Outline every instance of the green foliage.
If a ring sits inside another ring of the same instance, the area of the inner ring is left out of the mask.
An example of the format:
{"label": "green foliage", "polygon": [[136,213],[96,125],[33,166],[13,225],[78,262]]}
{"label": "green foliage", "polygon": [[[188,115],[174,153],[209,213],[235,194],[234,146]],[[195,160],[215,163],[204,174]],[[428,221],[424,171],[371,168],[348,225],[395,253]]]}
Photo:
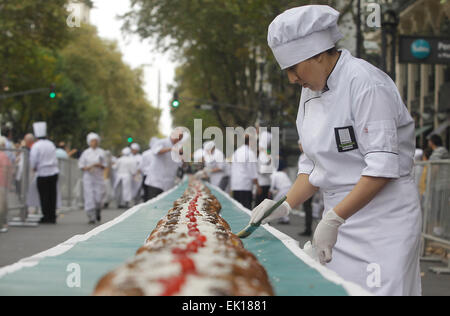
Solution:
{"label": "green foliage", "polygon": [[10,93],[48,87],[54,82],[56,86],[56,96],[53,100],[48,93],[34,94],[0,100],[0,107],[3,121],[12,122],[17,139],[30,131],[33,121],[44,120],[48,122],[50,135],[55,141],[63,140],[80,149],[86,147],[85,136],[92,131],[99,132],[103,139],[102,146],[118,151],[127,144],[127,139],[130,135],[145,147],[150,137],[158,134],[158,126],[160,111],[152,107],[146,99],[143,89],[142,69],[132,69],[124,63],[115,43],[100,39],[95,28],[85,25],[80,28],[70,28],[65,24],[68,13],[65,8],[66,0],[56,0],[52,1],[36,0],[6,1],[0,0],[0,87],[3,93]]}
{"label": "green foliage", "polygon": [[[231,104],[249,109],[244,111],[231,108],[218,108],[209,114],[194,110],[195,102],[191,102],[181,108],[172,111],[175,123],[188,126],[193,118],[206,117],[219,126],[248,126],[254,122],[259,111],[276,123],[280,116],[273,108],[282,109],[296,106],[298,95],[294,88],[288,87],[286,78],[277,67],[267,44],[267,29],[270,22],[285,9],[304,4],[310,1],[230,0],[194,0],[190,1],[178,0],[169,1],[159,0],[133,0],[134,9],[123,16],[125,22],[124,28],[130,32],[135,32],[143,38],[152,38],[162,51],[170,50],[175,52],[177,60],[182,64],[177,73],[177,89],[181,97]],[[272,92],[262,88],[262,84],[272,83]]]}

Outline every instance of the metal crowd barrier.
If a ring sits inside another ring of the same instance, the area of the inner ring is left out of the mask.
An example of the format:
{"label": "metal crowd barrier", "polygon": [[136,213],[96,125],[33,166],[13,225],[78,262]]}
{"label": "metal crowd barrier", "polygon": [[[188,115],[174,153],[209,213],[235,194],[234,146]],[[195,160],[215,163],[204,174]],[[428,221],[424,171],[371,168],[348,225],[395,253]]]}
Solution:
{"label": "metal crowd barrier", "polygon": [[[29,154],[29,149],[0,149],[0,232],[5,222],[10,226],[16,226],[35,227],[40,218],[40,214],[33,214],[33,211],[37,212],[40,208],[39,195],[37,189],[36,179],[33,171],[30,167]],[[58,159],[60,172],[58,179],[58,212],[63,212],[80,207],[79,203],[81,187],[81,179],[82,175],[81,171],[78,167],[78,161],[74,159],[62,159]]]}
{"label": "metal crowd barrier", "polygon": [[2,226],[10,220],[10,215],[14,214],[17,216],[12,219],[13,225],[22,221],[23,226],[37,226],[36,221],[27,221],[28,216],[27,203],[27,199],[30,182],[29,153],[28,149],[4,149],[0,149],[0,167],[2,170],[0,182],[1,194],[0,202],[4,204],[0,208],[4,208],[4,212],[0,211],[0,222],[3,221]]}
{"label": "metal crowd barrier", "polygon": [[419,171],[420,175],[416,174],[422,206],[423,217],[422,240],[422,259],[428,261],[442,261],[447,263],[447,267],[433,267],[429,269],[436,273],[450,273],[450,261],[448,257],[450,248],[450,160],[441,160],[439,161],[429,161],[416,163],[416,172]]}
{"label": "metal crowd barrier", "polygon": [[78,166],[78,161],[74,159],[65,159],[62,158],[58,159],[60,172],[58,179],[58,190],[59,194],[58,209],[62,211],[73,209],[78,207],[78,201],[80,197],[80,187],[81,183],[82,173]]}

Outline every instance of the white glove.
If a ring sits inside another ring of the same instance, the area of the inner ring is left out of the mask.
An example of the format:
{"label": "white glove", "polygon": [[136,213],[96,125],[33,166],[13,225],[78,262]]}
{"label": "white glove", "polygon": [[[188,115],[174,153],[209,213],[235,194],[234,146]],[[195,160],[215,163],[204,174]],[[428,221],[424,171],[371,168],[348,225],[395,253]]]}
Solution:
{"label": "white glove", "polygon": [[[266,211],[272,207],[277,202],[266,198],[263,202],[253,209],[250,223],[255,224],[259,222],[264,215]],[[291,208],[289,204],[285,201],[268,217],[262,221],[262,225],[266,224],[271,221],[278,219],[285,216],[289,215]]]}
{"label": "white glove", "polygon": [[335,213],[334,209],[332,209],[326,213],[318,225],[315,231],[312,244],[318,254],[319,260],[321,264],[329,263],[332,259],[332,249],[335,245],[337,241],[338,229],[341,225],[345,223],[345,220],[340,217]]}

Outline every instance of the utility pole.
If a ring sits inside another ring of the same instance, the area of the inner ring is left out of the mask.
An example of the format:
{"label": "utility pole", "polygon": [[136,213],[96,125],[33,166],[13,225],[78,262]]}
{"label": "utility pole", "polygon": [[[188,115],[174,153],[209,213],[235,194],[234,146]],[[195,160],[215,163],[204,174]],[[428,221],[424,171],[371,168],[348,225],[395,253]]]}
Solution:
{"label": "utility pole", "polygon": [[357,39],[356,56],[357,58],[361,58],[362,39],[361,28],[361,0],[358,0],[357,3],[357,13],[356,30],[357,34],[356,35]]}
{"label": "utility pole", "polygon": [[158,71],[158,91],[157,108],[160,109],[161,107],[161,72],[159,68]]}

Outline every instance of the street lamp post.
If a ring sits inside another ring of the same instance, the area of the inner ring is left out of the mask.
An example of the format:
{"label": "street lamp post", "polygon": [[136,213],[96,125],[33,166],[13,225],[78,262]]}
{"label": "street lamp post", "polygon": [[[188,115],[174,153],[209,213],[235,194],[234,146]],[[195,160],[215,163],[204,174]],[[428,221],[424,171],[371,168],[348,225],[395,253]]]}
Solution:
{"label": "street lamp post", "polygon": [[[382,70],[389,74],[391,78],[395,81],[396,75],[396,69],[395,65],[396,61],[396,56],[397,34],[397,28],[399,24],[397,13],[393,10],[389,9],[383,14],[382,29]],[[390,44],[391,52],[390,68],[388,72],[387,64],[388,42],[387,37],[389,36],[391,40]]]}

